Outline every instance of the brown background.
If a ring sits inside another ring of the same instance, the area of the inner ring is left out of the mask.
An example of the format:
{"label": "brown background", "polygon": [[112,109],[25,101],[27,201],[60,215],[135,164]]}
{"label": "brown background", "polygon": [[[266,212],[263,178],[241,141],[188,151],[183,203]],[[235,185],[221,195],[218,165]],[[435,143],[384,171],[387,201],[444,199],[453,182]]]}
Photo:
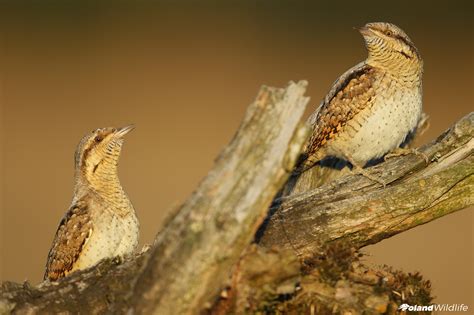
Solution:
{"label": "brown background", "polygon": [[[137,128],[126,140],[120,167],[121,180],[136,208],[141,222],[141,243],[150,243],[167,213],[186,198],[213,164],[213,160],[233,135],[248,104],[253,100],[260,85],[284,86],[289,80],[307,79],[310,84],[307,94],[312,98],[310,109],[314,109],[338,75],[366,57],[362,37],[351,28],[372,21],[386,20],[398,24],[411,36],[425,60],[424,109],[431,117],[431,127],[420,143],[430,141],[473,108],[473,12],[467,1],[441,5],[430,2],[400,1],[385,4],[356,2],[350,6],[340,2],[321,4],[297,1],[250,1],[230,2],[225,6],[209,2],[182,2],[180,6],[164,2],[95,2],[70,1],[65,4],[25,2],[21,5],[3,4],[1,55],[1,187],[0,280],[39,282],[56,227],[71,201],[73,178],[73,152],[82,135],[95,128],[135,123]],[[367,262],[385,263],[407,271],[420,271],[433,282],[437,303],[468,303],[473,310],[473,209],[454,214],[367,248]]]}

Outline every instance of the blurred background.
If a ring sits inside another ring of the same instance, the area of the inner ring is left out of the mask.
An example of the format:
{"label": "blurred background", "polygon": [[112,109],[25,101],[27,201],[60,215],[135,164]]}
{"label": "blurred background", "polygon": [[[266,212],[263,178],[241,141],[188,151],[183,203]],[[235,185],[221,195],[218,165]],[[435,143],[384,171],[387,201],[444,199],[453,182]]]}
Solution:
{"label": "blurred background", "polygon": [[[431,116],[431,127],[418,143],[422,144],[432,140],[473,108],[473,12],[470,1],[434,3],[430,1],[363,2],[258,1],[185,1],[175,4],[171,1],[90,2],[86,1],[2,1],[1,6],[0,79],[1,124],[0,171],[1,189],[0,220],[0,280],[41,282],[46,257],[58,224],[71,202],[73,185],[73,155],[77,144],[84,134],[98,127],[136,124],[136,130],[127,136],[119,169],[121,181],[135,206],[141,223],[141,244],[151,243],[167,214],[185,200],[211,167],[214,159],[234,134],[248,105],[252,102],[261,84],[283,87],[291,80],[308,79],[311,101],[308,112],[314,110],[339,75],[367,57],[362,38],[353,28],[371,21],[390,21],[404,29],[416,44],[425,61],[424,92],[424,110]],[[366,248],[367,263],[391,265],[409,272],[420,271],[433,285],[437,303],[467,303],[474,309],[473,293],[474,263],[473,211],[466,209]]]}

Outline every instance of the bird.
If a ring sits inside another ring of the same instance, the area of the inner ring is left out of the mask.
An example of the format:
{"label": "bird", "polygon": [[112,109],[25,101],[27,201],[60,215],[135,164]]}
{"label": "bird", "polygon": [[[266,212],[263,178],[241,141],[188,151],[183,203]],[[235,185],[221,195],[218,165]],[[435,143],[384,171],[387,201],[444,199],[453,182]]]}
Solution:
{"label": "bird", "polygon": [[77,270],[85,269],[95,265],[104,258],[123,257],[133,252],[137,248],[139,237],[139,224],[134,207],[120,184],[117,169],[120,155],[124,141],[124,136],[134,129],[133,125],[120,128],[109,127],[96,129],[84,136],[77,147],[75,154],[75,178],[74,193],[71,205],[60,223],[55,235],[47,260],[44,280],[56,281]]}
{"label": "bird", "polygon": [[376,181],[381,181],[367,173],[363,167],[370,161],[376,160],[400,147],[410,133],[415,130],[422,113],[422,89],[423,61],[419,52],[413,42],[403,30],[394,24],[383,22],[373,22],[357,28],[363,37],[368,54],[366,60],[349,69],[334,82],[329,92],[322,101],[317,109],[308,119],[310,127],[310,137],[295,167],[293,186],[297,184],[300,175],[327,157],[334,157],[349,162],[353,170]]}

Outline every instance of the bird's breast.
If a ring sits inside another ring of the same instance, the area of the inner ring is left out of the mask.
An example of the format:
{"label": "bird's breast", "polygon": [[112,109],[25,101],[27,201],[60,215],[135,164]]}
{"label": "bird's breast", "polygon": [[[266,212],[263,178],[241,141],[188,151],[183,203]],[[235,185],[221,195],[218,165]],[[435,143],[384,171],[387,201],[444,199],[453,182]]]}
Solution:
{"label": "bird's breast", "polygon": [[379,158],[396,148],[403,142],[408,134],[416,127],[422,111],[422,98],[421,91],[417,86],[407,88],[401,84],[392,81],[384,84],[375,85],[376,94],[373,104],[365,109],[350,121],[350,125],[345,128],[345,132],[337,139],[333,145],[333,149],[337,155],[350,155],[352,159],[360,165],[363,165],[370,160]]}
{"label": "bird's breast", "polygon": [[132,253],[138,245],[139,235],[139,224],[135,212],[132,207],[126,216],[119,215],[115,212],[107,209],[103,209],[94,213],[93,222],[93,233],[85,246],[76,264],[74,269],[83,269],[94,265],[104,258],[111,258],[117,256],[123,256]]}

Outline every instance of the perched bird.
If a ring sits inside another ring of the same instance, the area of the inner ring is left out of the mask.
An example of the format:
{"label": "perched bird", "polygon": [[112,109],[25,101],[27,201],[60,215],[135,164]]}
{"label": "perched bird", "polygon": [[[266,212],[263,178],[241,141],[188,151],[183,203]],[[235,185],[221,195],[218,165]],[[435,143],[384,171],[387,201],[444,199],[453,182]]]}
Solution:
{"label": "perched bird", "polygon": [[317,110],[308,118],[313,132],[297,166],[296,174],[301,174],[328,156],[339,158],[351,163],[354,170],[369,177],[363,168],[368,161],[380,158],[401,145],[409,133],[415,129],[422,113],[422,84],[423,62],[417,49],[408,36],[398,27],[389,23],[377,22],[368,24],[358,29],[364,38],[368,54],[367,59],[350,69],[337,79]]}
{"label": "perched bird", "polygon": [[74,195],[71,206],[59,225],[51,248],[48,257],[44,278],[54,281],[65,276],[73,271],[87,268],[96,264],[101,260],[108,257],[123,256],[132,252],[137,247],[139,236],[139,225],[134,208],[119,182],[117,170],[119,158],[123,143],[123,137],[132,130],[133,125],[121,128],[103,128],[95,130],[83,137],[78,146],[75,155],[75,182]]}

